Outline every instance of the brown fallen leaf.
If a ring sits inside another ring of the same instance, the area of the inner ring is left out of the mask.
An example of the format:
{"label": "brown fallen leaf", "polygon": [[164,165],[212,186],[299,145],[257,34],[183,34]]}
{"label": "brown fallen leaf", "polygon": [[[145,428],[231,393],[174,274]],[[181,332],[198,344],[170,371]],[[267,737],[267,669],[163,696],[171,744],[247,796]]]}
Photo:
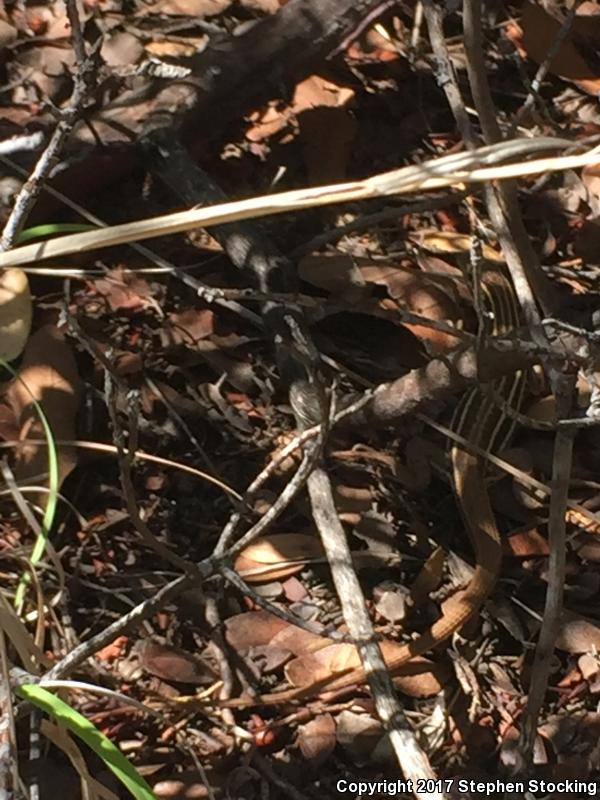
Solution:
{"label": "brown fallen leaf", "polygon": [[269,535],[258,538],[239,554],[235,562],[235,569],[247,582],[267,582],[288,577],[302,570],[306,564],[317,559],[321,559],[324,555],[322,546],[318,538],[312,535],[295,533]]}
{"label": "brown fallen leaf", "polygon": [[503,550],[506,555],[522,558],[530,558],[536,556],[547,556],[549,553],[549,547],[547,539],[542,535],[536,527],[530,528],[518,531],[503,539]]}
{"label": "brown fallen leaf", "polygon": [[346,108],[321,106],[308,109],[299,115],[298,119],[304,159],[307,167],[308,178],[311,184],[326,184],[330,182],[343,181],[347,174],[347,166],[358,127],[355,117]]}
{"label": "brown fallen leaf", "polygon": [[362,714],[346,709],[337,716],[336,739],[339,745],[351,756],[355,763],[363,763],[371,761],[371,754],[377,744],[386,733],[380,721],[367,714]]}
{"label": "brown fallen leaf", "polygon": [[32,315],[32,303],[27,275],[21,269],[7,269],[0,276],[0,359],[11,361],[21,354],[26,344],[30,331]]}
{"label": "brown fallen leaf", "polygon": [[319,714],[298,729],[297,744],[304,758],[310,763],[313,768],[321,766],[331,755],[336,745],[336,727],[335,722],[331,714]]}
{"label": "brown fallen leaf", "polygon": [[[433,279],[425,273],[418,270],[399,269],[397,265],[391,264],[373,263],[358,266],[366,283],[386,286],[389,295],[402,310],[406,310],[433,321],[454,322],[461,317],[458,308],[448,292],[436,285]],[[435,353],[446,352],[456,347],[457,338],[451,334],[439,331],[425,325],[407,323],[403,323],[404,327],[415,335],[418,339],[426,341]]]}
{"label": "brown fallen leaf", "polygon": [[331,639],[308,631],[290,624],[279,631],[270,642],[270,645],[284,648],[295,655],[298,656],[317,651],[331,644]]}
{"label": "brown fallen leaf", "polygon": [[296,655],[314,651],[331,644],[331,640],[297,627],[290,623],[286,622],[266,611],[253,611],[232,616],[225,622],[226,638],[231,647],[240,652],[265,646],[272,646],[279,649],[286,650]]}
{"label": "brown fallen leaf", "polygon": [[[351,257],[347,255],[320,255],[304,257],[299,264],[299,274],[302,279],[329,292],[335,297],[352,302],[359,311],[394,321],[394,312],[398,307],[435,321],[457,321],[461,316],[459,310],[450,293],[443,288],[426,272],[392,263],[383,263],[364,257]],[[457,339],[453,335],[437,331],[427,326],[404,324],[405,328],[421,339],[425,339],[438,352],[445,352],[457,346]],[[453,252],[462,253],[464,245],[462,239],[455,242],[439,234],[441,243]],[[369,300],[374,294],[372,287],[384,287],[392,300],[377,301]],[[438,242],[431,236],[424,241],[430,246],[423,249],[433,249]]]}
{"label": "brown fallen leaf", "polygon": [[136,654],[143,669],[151,674],[164,680],[195,685],[205,685],[213,683],[216,679],[214,672],[206,662],[191,653],[172,646],[163,645],[148,639],[142,639],[135,644],[133,650]]}
{"label": "brown fallen leaf", "polygon": [[121,268],[117,268],[109,271],[106,276],[98,279],[93,282],[94,289],[105,301],[111,311],[126,311],[135,312],[156,304],[150,287],[146,280]]}
{"label": "brown fallen leaf", "polygon": [[17,39],[18,35],[18,31],[13,26],[9,24],[4,20],[0,20],[0,48],[5,48]]}
{"label": "brown fallen leaf", "polygon": [[152,5],[152,14],[163,14],[170,16],[194,17],[203,19],[223,13],[231,4],[232,0],[158,0],[160,1]]}
{"label": "brown fallen leaf", "polygon": [[215,332],[215,313],[209,309],[187,309],[183,311],[170,314],[165,325],[165,336],[170,346],[182,344],[193,348],[201,340],[205,339]]}
{"label": "brown fallen leaf", "polygon": [[[360,665],[360,659],[354,645],[343,643],[335,643],[327,646],[313,653],[302,655],[287,664],[284,671],[287,679],[293,686],[304,686],[323,681],[339,672],[344,672]],[[447,670],[440,665],[423,658],[415,658],[404,666],[394,677],[394,683],[406,696],[417,697],[429,697],[441,692],[448,678]],[[380,643],[384,657],[388,662],[400,650],[404,650],[403,645],[386,639]]]}
{"label": "brown fallen leaf", "polygon": [[595,622],[565,609],[562,613],[561,618],[561,626],[556,641],[556,647],[571,654],[580,654],[592,651],[593,648],[600,651],[600,626]]}
{"label": "brown fallen leaf", "polygon": [[112,661],[121,656],[124,647],[128,640],[126,636],[120,636],[94,654],[96,658],[102,661]]}
{"label": "brown fallen leaf", "polygon": [[[41,406],[55,439],[76,439],[76,416],[80,399],[81,385],[74,356],[62,333],[54,325],[46,325],[34,333],[27,343],[18,377],[11,384],[7,392],[7,401],[12,408],[19,425],[19,439],[44,439],[44,431],[33,404],[33,397]],[[15,475],[18,481],[46,474],[48,467],[48,452],[45,446],[31,444],[18,448],[15,458]],[[77,464],[77,452],[75,448],[61,445],[57,448],[58,456],[60,485]],[[43,505],[46,498],[43,494],[39,500]]]}
{"label": "brown fallen leaf", "polygon": [[225,621],[225,635],[228,642],[234,650],[242,652],[251,648],[268,644],[279,631],[291,626],[283,620],[266,611],[261,610],[234,615]]}
{"label": "brown fallen leaf", "polygon": [[[589,94],[596,95],[600,88],[600,70],[593,56],[596,46],[600,32],[600,9],[596,3],[583,3],[578,9],[567,35],[560,40],[560,45],[548,68],[551,73],[572,82],[582,90]],[[517,43],[532,60],[539,64],[544,63],[561,30],[562,20],[552,15],[540,3],[528,2],[523,5],[521,21],[522,37]],[[515,40],[514,34],[511,38]]]}
{"label": "brown fallen leaf", "polygon": [[[474,237],[470,235],[451,231],[440,231],[436,229],[418,231],[418,233],[409,234],[409,239],[420,248],[435,254],[468,254],[474,243]],[[486,260],[498,263],[503,263],[503,257],[500,250],[484,242],[481,253]]]}

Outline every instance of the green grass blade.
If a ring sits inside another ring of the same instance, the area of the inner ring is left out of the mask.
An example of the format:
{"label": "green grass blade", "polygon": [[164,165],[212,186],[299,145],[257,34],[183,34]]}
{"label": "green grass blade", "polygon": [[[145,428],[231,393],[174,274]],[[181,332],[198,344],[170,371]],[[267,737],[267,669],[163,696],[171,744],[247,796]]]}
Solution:
{"label": "green grass blade", "polygon": [[[16,380],[20,381],[29,393],[31,397],[33,407],[42,425],[47,445],[48,457],[48,480],[49,490],[40,532],[35,541],[30,560],[33,567],[37,565],[43,556],[50,531],[54,523],[58,502],[59,480],[58,454],[50,425],[41,405],[32,394],[25,383],[14,369],[7,363],[0,358],[0,365],[9,371]],[[24,573],[18,585],[15,597],[15,606],[20,614],[21,613],[25,592],[30,580],[29,573]]]}
{"label": "green grass blade", "polygon": [[102,760],[133,796],[137,800],[157,800],[153,791],[136,769],[112,742],[87,719],[61,699],[37,684],[24,684],[15,690],[18,695],[53,717],[60,723],[89,746]]}
{"label": "green grass blade", "polygon": [[17,238],[17,244],[23,244],[34,239],[47,237],[59,234],[76,233],[83,232],[96,229],[97,226],[80,223],[48,223],[31,227],[21,232]]}

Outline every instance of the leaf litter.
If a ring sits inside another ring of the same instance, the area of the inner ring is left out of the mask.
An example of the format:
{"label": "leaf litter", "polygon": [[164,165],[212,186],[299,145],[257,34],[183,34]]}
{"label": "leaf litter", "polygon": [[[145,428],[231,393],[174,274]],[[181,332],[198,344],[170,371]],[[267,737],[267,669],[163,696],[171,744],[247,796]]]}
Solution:
{"label": "leaf litter", "polygon": [[[1,429],[4,440],[44,438],[31,406],[31,394],[41,403],[57,441],[112,441],[101,352],[118,379],[117,416],[132,443],[149,452],[212,469],[241,493],[270,461],[276,446],[292,437],[295,424],[265,335],[231,311],[207,303],[172,277],[141,276],[126,251],[107,254],[103,277],[72,281],[64,300],[83,333],[55,322],[65,312],[56,285],[32,277],[33,307],[22,273],[1,276],[0,325],[5,358],[16,362],[18,379],[4,384]],[[98,697],[81,703],[152,778],[157,796],[179,797],[228,792],[228,769],[246,769],[228,720],[207,708],[182,712],[174,700],[193,697],[190,683],[218,694],[224,677],[235,695],[308,684],[359,664],[355,647],[296,627],[259,608],[256,596],[212,584],[208,596],[185,594],[124,639],[101,649],[87,669],[144,702],[158,695],[197,748],[205,774],[198,774],[185,750],[166,742],[158,723]],[[355,178],[456,147],[457,135],[433,74],[425,31],[409,61],[412,12],[396,8],[339,54],[265,103],[249,107],[227,126],[214,108],[215,134],[199,136],[197,159],[234,194]],[[352,230],[304,258],[297,267],[312,329],[342,395],[385,379],[393,380],[437,353],[451,353],[463,332],[476,332],[470,289],[462,274],[475,246],[465,207],[447,213],[434,206],[423,213],[405,209],[363,231]],[[496,748],[508,763],[531,668],[526,641],[536,637],[548,555],[544,518],[517,507],[505,477],[493,489],[495,507],[509,534],[501,596],[516,586],[518,626],[484,619],[483,657],[468,641],[414,662],[394,681],[425,733],[440,775],[493,769]],[[424,629],[443,603],[452,566],[422,579],[421,565],[431,553],[431,538],[471,559],[450,491],[435,479],[415,494],[400,477],[406,440],[423,432],[419,423],[391,432],[340,430],[326,459],[336,479],[338,510],[346,525],[385,652],[402,648],[404,626]],[[69,578],[69,593],[54,619],[48,618],[46,647],[56,660],[68,651],[64,625],[72,615],[75,635],[84,639],[158,590],[171,568],[142,544],[126,514],[115,459],[82,456],[73,445],[58,444],[60,483],[81,518],[63,509],[53,540]],[[308,707],[236,712],[235,723],[292,786],[312,797],[333,796],[335,778],[358,763],[375,777],[390,769],[390,757],[368,693],[357,689],[312,716]],[[534,759],[551,777],[579,769],[578,777],[597,771],[597,621],[589,611],[600,589],[592,531],[570,543],[568,580],[573,606],[562,616],[556,670]],[[148,55],[177,62],[203,50],[210,24],[231,38],[284,4],[164,1],[153,6],[85,3],[81,19],[91,37],[97,24],[106,29],[101,53],[108,68],[94,102],[107,107],[126,89],[145,87],[143,73],[133,74]],[[49,123],[48,103],[65,104],[74,63],[62,3],[50,6],[2,9],[0,36],[9,49],[3,65],[8,81],[0,99],[13,133]],[[239,554],[234,568],[252,587],[281,582],[274,602],[324,630],[346,631],[303,492],[272,527]],[[597,285],[598,213],[596,168],[522,184],[524,217],[547,272],[575,294],[593,296]],[[159,479],[140,461],[132,469],[137,502],[155,537],[195,563],[210,553],[232,510],[226,497],[213,486],[178,472]],[[533,136],[548,132],[549,118],[575,139],[598,134],[599,119],[588,97],[597,95],[598,68],[590,48],[598,14],[584,2],[550,66],[534,110],[521,122]],[[492,79],[502,120],[509,122],[527,89],[506,48],[530,77],[542,62],[562,23],[558,10],[524,2],[487,31]],[[181,203],[156,182],[126,170],[96,193],[98,175],[73,162],[85,135],[78,129],[60,167],[78,177],[77,190],[111,221],[142,217]],[[204,237],[156,243],[162,254],[217,287],[244,288],[244,279]],[[260,224],[287,253],[323,232],[357,221],[366,209],[352,207]],[[47,449],[38,443],[15,449],[11,464],[18,483],[46,481]],[[117,102],[111,112],[115,128],[150,118],[154,105],[149,91],[134,110]],[[593,481],[598,465],[591,433],[574,472],[575,481]],[[247,514],[270,507],[285,486],[289,472],[280,471]],[[259,771],[234,775],[249,797],[264,795]],[[6,504],[1,550],[11,553],[16,515]],[[142,641],[140,676],[128,680],[122,666]],[[492,264],[502,258],[495,240],[482,241],[482,257]],[[465,63],[461,41],[449,42],[461,80]],[[544,448],[524,429],[518,444],[528,450]],[[141,412],[131,421],[130,392],[142,394]],[[46,223],[52,206],[42,197],[35,213]],[[456,326],[457,336],[428,327],[430,321]],[[223,622],[224,642],[209,608],[216,603]],[[40,579],[49,594],[57,581],[50,569]],[[420,323],[403,321],[399,311],[423,316]],[[420,587],[426,590],[398,594],[397,586]],[[549,475],[549,465],[539,463],[535,474]],[[256,732],[281,730],[271,741]],[[93,266],[86,256],[76,266]]]}

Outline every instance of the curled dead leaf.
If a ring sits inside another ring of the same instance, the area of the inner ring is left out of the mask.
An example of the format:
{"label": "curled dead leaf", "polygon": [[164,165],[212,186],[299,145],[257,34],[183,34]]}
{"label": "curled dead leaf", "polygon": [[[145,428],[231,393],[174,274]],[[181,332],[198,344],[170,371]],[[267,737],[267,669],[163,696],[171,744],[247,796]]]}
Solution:
{"label": "curled dead leaf", "polygon": [[32,315],[32,304],[28,279],[26,273],[19,269],[7,269],[0,276],[0,358],[6,361],[11,361],[21,354],[26,344],[30,331]]}
{"label": "curled dead leaf", "polygon": [[[458,307],[449,294],[434,283],[433,279],[425,273],[418,270],[400,268],[393,264],[374,263],[367,265],[360,265],[359,269],[366,283],[386,286],[388,293],[401,309],[411,312],[431,321],[456,322],[460,317]],[[457,346],[457,338],[451,334],[439,331],[426,325],[403,323],[404,327],[421,340],[427,341],[433,352],[447,352]]]}
{"label": "curled dead leaf", "polygon": [[[52,432],[54,439],[76,439],[76,416],[80,399],[81,385],[74,356],[60,331],[54,325],[46,325],[34,333],[28,341],[18,375],[7,390],[7,400],[12,409],[19,426],[19,439],[44,439],[44,431],[33,404],[34,399],[41,405]],[[18,449],[16,454],[15,473],[18,481],[45,474],[47,470],[48,456],[46,447],[35,444],[28,444]],[[62,445],[58,448],[59,478],[60,484],[76,465],[77,456],[75,448]],[[42,504],[46,497],[41,497]]]}
{"label": "curled dead leaf", "polygon": [[300,571],[308,562],[323,558],[323,551],[321,543],[315,536],[296,533],[272,535],[261,537],[253,542],[238,555],[235,564],[236,571],[248,582],[266,582],[285,578]]}

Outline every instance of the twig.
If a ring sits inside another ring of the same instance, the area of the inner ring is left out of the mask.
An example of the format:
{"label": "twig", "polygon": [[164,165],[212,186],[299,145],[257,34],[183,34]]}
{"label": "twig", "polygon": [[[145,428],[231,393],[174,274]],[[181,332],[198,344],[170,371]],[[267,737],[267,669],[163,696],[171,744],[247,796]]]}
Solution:
{"label": "twig", "polygon": [[488,183],[516,177],[577,168],[600,162],[600,148],[593,148],[581,154],[539,159],[495,166],[500,162],[542,150],[572,148],[572,141],[540,137],[536,139],[509,140],[467,153],[455,154],[373,176],[361,181],[291,191],[199,208],[194,208],[162,216],[113,226],[101,230],[67,235],[0,254],[0,267],[16,266],[42,260],[146,239],[268,215],[280,214],[299,209],[319,207],[353,201],[433,190],[468,183]]}
{"label": "twig", "polygon": [[[499,239],[509,272],[526,321],[535,340],[541,342],[546,338],[542,335],[536,338],[540,320],[538,302],[546,314],[555,306],[552,288],[540,268],[539,263],[524,225],[518,201],[516,184],[511,180],[501,184],[484,187],[488,212],[495,231]],[[487,145],[501,141],[502,137],[488,82],[482,37],[481,0],[463,0],[463,25],[468,77],[474,102]],[[474,147],[476,142],[471,141],[469,146]]]}
{"label": "twig", "polygon": [[315,236],[307,242],[295,248],[289,255],[291,259],[296,260],[329,244],[333,244],[349,233],[363,231],[389,221],[396,221],[404,215],[422,213],[458,204],[462,201],[465,193],[450,194],[421,200],[395,207],[390,207],[374,213],[360,215],[350,222]]}
{"label": "twig", "polygon": [[396,5],[396,0],[381,0],[378,4],[362,17],[356,26],[346,36],[332,52],[328,58],[332,58],[347,49],[360,35],[360,34],[388,9]]}
{"label": "twig", "polygon": [[[233,513],[223,530],[214,552],[217,557],[225,555],[229,558],[233,558],[266,530],[283,512],[304,486],[317,460],[317,452],[312,441],[303,454],[302,461],[292,479],[261,518],[249,528],[247,532],[233,544],[231,542],[242,520],[242,513],[237,511]],[[244,498],[246,505],[251,504],[255,496],[255,489],[250,489]],[[322,430],[318,429],[317,436],[321,435]]]}
{"label": "twig", "polygon": [[[320,463],[324,443],[329,429],[330,415],[328,394],[321,375],[319,354],[313,343],[301,307],[271,301],[262,306],[266,330],[276,346],[281,376],[288,385],[290,401],[300,432],[318,424],[318,436],[306,447],[302,462],[293,479],[267,513],[242,537],[224,553],[227,543],[231,541],[240,517],[239,512],[232,516],[215,549],[215,555],[232,556],[265,529],[287,505],[306,481],[314,519],[322,540],[347,624],[366,668],[368,680],[374,694],[377,711],[389,732],[402,772],[417,783],[419,779],[434,778],[434,774],[408,723],[404,718],[380,649],[376,641],[363,594],[355,572],[345,534],[336,511],[330,479]],[[293,264],[275,251],[270,243],[259,237],[252,226],[238,224],[216,229],[216,235],[235,265],[246,273],[250,282],[262,292],[294,292],[297,287]],[[182,194],[188,202],[222,200],[223,193],[190,159],[182,148],[154,137],[153,142],[162,159],[158,161],[163,175],[176,178]],[[426,793],[415,791],[416,796],[436,798],[443,796],[436,792]]]}
{"label": "twig", "polygon": [[[551,502],[550,542],[551,546],[551,578],[546,599],[549,621],[543,628],[536,656],[536,672],[532,679],[532,688],[520,744],[523,761],[528,764],[532,751],[538,717],[546,690],[549,671],[549,661],[558,629],[564,580],[565,536],[566,524],[565,519],[573,441],[573,433],[569,430],[562,430],[556,433]],[[486,202],[490,218],[500,241],[522,310],[533,340],[543,350],[548,347],[549,342],[543,329],[537,303],[546,311],[553,303],[552,291],[539,266],[521,218],[515,184],[507,182],[496,187],[485,187]],[[501,136],[488,82],[482,40],[481,0],[463,0],[463,22],[468,74],[475,105],[487,143],[498,142]],[[559,416],[567,416],[572,406],[572,379],[561,374],[560,368],[566,361],[545,357],[543,362],[561,406]],[[470,131],[466,131],[469,146],[475,146]]]}
{"label": "twig", "polygon": [[5,633],[0,628],[0,763],[0,800],[7,800],[12,797],[20,795],[19,786],[18,763],[12,699],[9,678],[9,665],[6,647]]}
{"label": "twig", "polygon": [[71,42],[76,58],[76,66],[73,91],[68,108],[58,112],[59,122],[46,147],[37,162],[29,178],[22,187],[15,201],[14,207],[4,228],[0,242],[0,251],[5,251],[13,247],[39,195],[43,185],[48,177],[92,90],[95,79],[95,70],[93,58],[87,56],[78,13],[76,0],[66,0],[66,8],[71,28]]}
{"label": "twig", "polygon": [[335,630],[322,629],[323,627],[310,621],[306,620],[279,607],[269,601],[254,590],[233,570],[226,565],[222,565],[218,570],[228,582],[239,590],[242,594],[246,595],[262,608],[278,618],[316,636],[324,637],[339,642],[352,642],[351,638],[346,635]]}
{"label": "twig", "polygon": [[151,597],[138,604],[133,609],[97,634],[77,646],[46,673],[43,678],[48,680],[66,677],[97,652],[129,629],[135,627],[145,620],[149,618],[171,600],[193,585],[192,579],[188,575],[179,577],[160,589]]}
{"label": "twig", "polygon": [[[293,295],[297,289],[292,263],[274,248],[272,244],[261,235],[252,223],[238,222],[225,227],[217,226],[213,233],[235,266],[242,271],[259,294],[271,297],[275,291],[280,298],[282,291]],[[221,189],[190,158],[186,150],[175,141],[167,140],[161,135],[155,134],[145,142],[145,149],[154,171],[188,203],[201,203],[219,201],[226,199]],[[298,388],[298,396],[302,395],[307,383],[304,379],[306,365],[314,356],[302,325],[301,311],[295,304],[287,306],[280,300],[264,300],[262,308],[265,327],[275,341],[280,372]],[[276,520],[302,488],[322,448],[324,432],[320,430],[318,435],[304,453],[302,463],[293,478],[263,517],[233,546],[231,542],[242,520],[242,510],[234,511],[221,535],[214,552],[217,558],[225,554],[231,558],[265,530]],[[246,508],[251,507],[253,497],[251,489],[246,495]]]}
{"label": "twig", "polygon": [[544,79],[549,70],[553,60],[557,54],[561,46],[571,30],[577,11],[583,0],[575,0],[568,10],[564,20],[551,45],[543,61],[539,66],[533,79],[530,84],[527,96],[524,102],[517,112],[509,130],[509,135],[513,136],[524,117],[534,104]]}
{"label": "twig", "polygon": [[0,156],[7,156],[22,152],[34,150],[41,146],[44,136],[40,130],[31,134],[15,136],[0,142]]}
{"label": "twig", "polygon": [[460,90],[454,67],[449,55],[445,40],[443,28],[443,13],[441,7],[432,0],[423,0],[423,9],[427,24],[429,38],[436,64],[436,80],[444,92],[460,133],[466,145],[472,148],[475,144],[475,139],[471,123]]}
{"label": "twig", "polygon": [[105,385],[108,411],[112,426],[114,439],[118,452],[118,458],[121,486],[129,517],[144,543],[162,558],[193,577],[198,579],[202,577],[194,563],[178,555],[156,538],[140,515],[131,476],[131,464],[136,450],[137,422],[137,393],[131,393],[128,399],[129,423],[129,446],[126,450],[122,429],[119,423],[112,375],[105,369]]}
{"label": "twig", "polygon": [[[211,631],[210,636],[213,650],[213,654],[218,666],[220,678],[223,684],[219,695],[221,699],[230,699],[233,687],[233,673],[227,655],[227,646],[223,635],[222,622],[219,610],[219,605],[214,595],[207,594],[204,606],[205,619]],[[225,723],[232,726],[235,721],[231,709],[223,709]]]}
{"label": "twig", "polygon": [[[522,718],[519,745],[519,753],[524,762],[515,766],[515,771],[519,772],[531,766],[538,721],[546,693],[556,639],[560,630],[565,578],[566,550],[566,514],[575,432],[571,430],[557,432],[554,443],[553,468],[551,487],[549,525],[549,552],[547,588],[543,618],[531,673],[527,704]],[[571,411],[575,394],[575,376],[563,376],[563,380],[554,382],[558,417],[567,416]]]}
{"label": "twig", "polygon": [[428,759],[418,742],[414,732],[405,718],[375,635],[362,590],[353,566],[347,539],[336,510],[329,475],[319,466],[308,479],[308,487],[314,519],[320,534],[331,569],[333,579],[342,607],[343,615],[360,657],[372,692],[376,710],[389,736],[401,769],[406,778],[413,781],[413,791],[416,797],[439,800],[446,795],[439,791],[419,791],[422,780],[435,780],[435,776]]}

